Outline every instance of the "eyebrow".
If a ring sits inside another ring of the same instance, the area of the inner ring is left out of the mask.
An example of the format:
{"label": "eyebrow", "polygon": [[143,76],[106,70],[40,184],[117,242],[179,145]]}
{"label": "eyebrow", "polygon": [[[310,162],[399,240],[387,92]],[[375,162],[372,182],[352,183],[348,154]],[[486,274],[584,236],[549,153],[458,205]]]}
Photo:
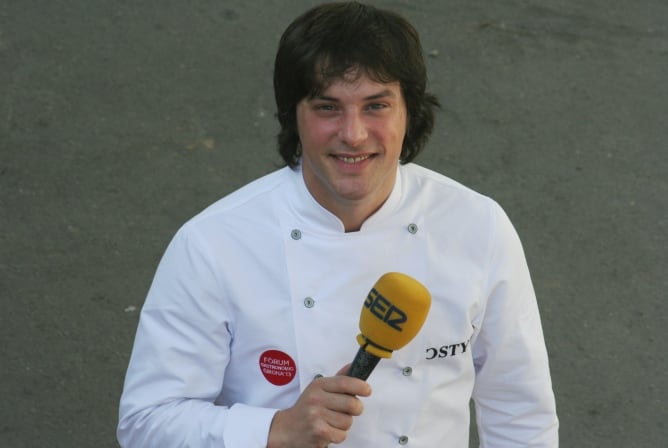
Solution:
{"label": "eyebrow", "polygon": [[[395,93],[389,89],[386,89],[382,91],[368,96],[362,99],[365,101],[370,101],[384,98],[389,97],[396,97]],[[338,102],[339,100],[338,98],[325,95],[319,94],[312,97],[311,100],[322,100],[327,101]]]}

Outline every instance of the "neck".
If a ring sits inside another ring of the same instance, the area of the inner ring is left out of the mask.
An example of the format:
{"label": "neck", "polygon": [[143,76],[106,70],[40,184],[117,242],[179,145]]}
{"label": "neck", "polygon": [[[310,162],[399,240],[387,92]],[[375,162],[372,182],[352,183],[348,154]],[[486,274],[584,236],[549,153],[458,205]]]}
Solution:
{"label": "neck", "polygon": [[391,193],[391,188],[390,191],[385,192],[381,195],[364,197],[357,199],[344,199],[340,198],[336,201],[324,201],[314,195],[314,197],[318,203],[338,218],[343,223],[345,233],[359,231],[366,220],[378,211],[388,199]]}
{"label": "neck", "polygon": [[319,204],[334,215],[342,222],[345,232],[352,232],[359,231],[366,220],[380,209],[391,194],[396,181],[396,170],[368,180],[368,176],[359,180],[352,178],[344,179],[338,182],[324,182],[309,169],[302,169],[303,176],[307,190]]}
{"label": "neck", "polygon": [[365,221],[379,209],[382,205],[382,203],[373,208],[361,206],[342,207],[340,210],[329,210],[334,214],[342,221],[346,233],[359,231]]}

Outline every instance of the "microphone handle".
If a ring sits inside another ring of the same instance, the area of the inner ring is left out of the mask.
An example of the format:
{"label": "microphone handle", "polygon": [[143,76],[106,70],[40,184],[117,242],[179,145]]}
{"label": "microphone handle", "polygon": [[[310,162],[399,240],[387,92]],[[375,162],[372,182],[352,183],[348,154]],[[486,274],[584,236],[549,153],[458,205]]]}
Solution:
{"label": "microphone handle", "polygon": [[347,376],[355,377],[366,381],[367,379],[380,360],[380,357],[374,355],[366,351],[361,347],[360,347],[353,361]]}

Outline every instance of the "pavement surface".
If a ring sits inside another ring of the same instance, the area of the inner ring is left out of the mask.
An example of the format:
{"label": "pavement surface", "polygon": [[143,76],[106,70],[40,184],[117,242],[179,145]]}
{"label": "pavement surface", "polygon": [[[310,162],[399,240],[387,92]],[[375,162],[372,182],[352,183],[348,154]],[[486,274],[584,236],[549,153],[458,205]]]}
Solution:
{"label": "pavement surface", "polygon": [[[141,306],[160,257],[178,226],[211,202],[277,166],[271,71],[277,40],[287,23],[316,1],[193,1],[3,0],[0,4],[0,392],[0,447],[114,447],[119,396]],[[508,212],[523,240],[540,302],[560,416],[562,447],[661,447],[668,441],[666,356],[668,267],[668,3],[663,0],[436,0],[430,1],[376,1],[407,16],[421,32],[433,91],[443,102],[434,136],[419,162],[497,199]]]}

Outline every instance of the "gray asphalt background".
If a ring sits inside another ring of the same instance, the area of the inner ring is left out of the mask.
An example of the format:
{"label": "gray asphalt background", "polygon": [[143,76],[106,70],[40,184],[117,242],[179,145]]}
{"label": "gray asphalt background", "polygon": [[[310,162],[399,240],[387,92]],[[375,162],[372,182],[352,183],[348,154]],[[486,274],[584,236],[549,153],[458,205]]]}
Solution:
{"label": "gray asphalt background", "polygon": [[[318,1],[192,1],[0,0],[0,339],[0,447],[114,447],[119,396],[141,305],[160,256],[175,231],[188,218],[218,198],[276,166],[275,125],[271,78],[273,57],[279,35],[293,17]],[[540,302],[560,416],[562,447],[666,447],[668,442],[666,352],[667,303],[668,115],[668,2],[661,0],[446,0],[442,1],[377,1],[408,16],[422,34],[431,85],[443,104],[432,141],[418,161],[497,199],[507,209],[523,240]]]}

